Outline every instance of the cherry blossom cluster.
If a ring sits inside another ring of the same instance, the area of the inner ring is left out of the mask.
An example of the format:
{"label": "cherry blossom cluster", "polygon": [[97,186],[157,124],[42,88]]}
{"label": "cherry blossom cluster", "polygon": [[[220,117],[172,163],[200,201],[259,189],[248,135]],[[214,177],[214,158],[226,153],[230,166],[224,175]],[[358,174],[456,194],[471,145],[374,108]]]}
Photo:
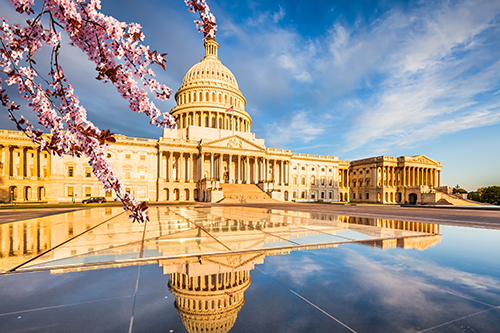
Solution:
{"label": "cherry blossom cluster", "polygon": [[187,5],[189,10],[194,13],[199,12],[200,20],[196,20],[194,21],[198,29],[198,31],[203,33],[205,41],[211,38],[215,38],[217,28],[215,16],[211,13],[208,5],[207,5],[205,0],[185,0],[186,5]]}
{"label": "cherry blossom cluster", "polygon": [[[176,121],[170,114],[161,112],[149,98],[149,92],[162,101],[171,97],[171,89],[154,79],[155,73],[150,67],[155,64],[166,70],[166,54],[159,54],[141,43],[144,39],[140,24],[124,23],[100,12],[100,0],[44,0],[40,13],[33,19],[27,19],[25,27],[18,24],[9,25],[4,17],[0,18],[0,71],[7,76],[3,83],[0,78],[0,103],[9,111],[9,116],[21,130],[43,149],[60,156],[70,155],[87,157],[95,175],[103,185],[105,190],[114,190],[133,220],[141,222],[148,220],[146,203],[134,200],[125,191],[111,164],[106,157],[109,143],[116,142],[110,130],[101,130],[88,120],[85,108],[81,106],[72,85],[68,83],[58,59],[61,50],[62,30],[69,35],[70,45],[80,48],[96,66],[97,80],[113,83],[123,98],[127,99],[131,110],[149,116],[151,124],[163,127],[176,127]],[[42,130],[36,128],[22,116],[16,116],[21,106],[10,100],[2,84],[15,85],[33,113],[37,114],[39,124],[51,131],[50,135],[44,134]],[[201,21],[197,20],[205,39],[215,36],[215,20],[204,1],[185,1],[191,11],[200,13]],[[45,45],[52,48],[50,60],[50,71],[47,76],[41,75],[36,68],[35,54]],[[10,0],[18,13],[29,15],[34,13],[34,0]],[[44,27],[42,20],[49,23]]]}

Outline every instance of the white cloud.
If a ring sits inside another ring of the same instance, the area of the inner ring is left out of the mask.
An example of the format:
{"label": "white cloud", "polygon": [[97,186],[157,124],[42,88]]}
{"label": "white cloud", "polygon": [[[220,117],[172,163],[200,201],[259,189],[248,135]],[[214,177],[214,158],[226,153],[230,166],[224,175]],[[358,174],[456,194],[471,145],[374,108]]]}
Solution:
{"label": "white cloud", "polygon": [[272,17],[273,23],[277,23],[284,18],[285,14],[285,13],[284,9],[280,6],[279,7],[279,11],[274,13],[273,13]]}
{"label": "white cloud", "polygon": [[301,110],[302,111],[294,111],[291,116],[283,119],[278,123],[273,123],[267,126],[267,131],[268,145],[275,147],[282,147],[294,141],[302,142],[308,143],[324,132],[324,130],[321,125],[311,120],[309,112]]}
{"label": "white cloud", "polygon": [[[422,15],[430,11],[427,7],[418,10],[410,15],[395,12],[377,23],[378,27],[353,39],[343,28],[335,27],[331,50],[335,64],[346,64],[355,56],[357,49],[374,50],[368,46],[375,42],[387,46],[388,37],[392,42],[392,46],[379,48],[380,53],[372,55],[375,58],[382,59],[378,65],[378,71],[374,68],[369,69],[381,77],[381,81],[359,109],[353,119],[354,126],[345,136],[348,149],[354,149],[370,143],[388,149],[392,146],[410,145],[414,143],[466,129],[500,123],[500,101],[486,102],[479,96],[488,92],[500,83],[500,62],[493,63],[480,54],[484,47],[481,42],[481,34],[495,23],[494,19],[500,11],[500,3],[489,1],[482,6],[464,2],[452,8],[446,3],[429,16]],[[350,77],[359,82],[362,76],[371,74],[366,72]]]}

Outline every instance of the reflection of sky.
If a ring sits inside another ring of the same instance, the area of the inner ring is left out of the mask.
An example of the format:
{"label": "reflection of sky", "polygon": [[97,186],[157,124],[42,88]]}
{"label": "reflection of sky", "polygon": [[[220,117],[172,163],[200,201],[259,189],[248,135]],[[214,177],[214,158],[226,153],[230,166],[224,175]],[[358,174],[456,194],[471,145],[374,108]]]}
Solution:
{"label": "reflection of sky", "polygon": [[[265,274],[267,280],[272,280],[276,285],[273,290],[260,285],[274,296],[277,285],[286,290],[293,290],[348,326],[359,332],[391,332],[418,331],[437,326],[436,331],[454,331],[458,328],[476,327],[476,331],[495,332],[500,324],[500,312],[492,307],[500,305],[500,264],[496,254],[500,253],[500,231],[444,226],[441,230],[444,236],[441,243],[424,251],[395,248],[383,250],[355,244],[343,245],[333,249],[294,252],[288,256],[276,256],[266,258],[265,264],[257,268]],[[255,311],[249,303],[251,288],[246,292],[247,302],[239,317],[247,316],[245,311]],[[253,284],[257,284],[255,276],[260,277],[259,273],[253,273]],[[286,313],[281,320],[290,323]],[[293,331],[299,325],[289,328]],[[266,312],[272,309],[260,310]],[[314,325],[313,320],[308,325]]]}
{"label": "reflection of sky", "polygon": [[[245,293],[245,301],[231,332],[455,332],[460,331],[497,332],[500,325],[500,303],[500,267],[498,259],[500,231],[441,226],[442,238],[440,243],[423,251],[397,248],[383,249],[357,244],[343,244],[336,248],[295,251],[288,255],[267,256],[263,263],[251,271],[252,283]],[[51,331],[127,331],[133,313],[133,332],[148,331],[186,332],[173,303],[175,298],[167,289],[168,277],[157,264],[60,274],[52,274],[48,272],[24,273],[0,276],[0,331],[41,330],[49,326]]]}

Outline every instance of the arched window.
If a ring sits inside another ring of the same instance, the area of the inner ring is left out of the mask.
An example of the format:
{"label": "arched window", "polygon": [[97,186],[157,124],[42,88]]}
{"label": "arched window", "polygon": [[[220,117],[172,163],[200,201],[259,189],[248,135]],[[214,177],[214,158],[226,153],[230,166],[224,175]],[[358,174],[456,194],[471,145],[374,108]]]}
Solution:
{"label": "arched window", "polygon": [[224,103],[227,104],[228,103],[228,99],[226,94],[224,97]]}
{"label": "arched window", "polygon": [[218,100],[220,104],[222,101],[222,96],[219,92]]}
{"label": "arched window", "polygon": [[197,100],[197,98],[196,93],[193,93],[193,96],[194,100],[192,101],[196,102]]}
{"label": "arched window", "polygon": [[202,96],[202,92],[200,92],[199,95],[199,101],[203,101]]}
{"label": "arched window", "polygon": [[206,92],[206,101],[209,101],[209,94],[210,93]]}
{"label": "arched window", "polygon": [[233,99],[234,98],[230,97],[230,105],[233,105]]}
{"label": "arched window", "polygon": [[212,94],[212,102],[215,102],[216,100],[216,96],[214,91]]}
{"label": "arched window", "polygon": [[312,176],[311,179],[311,185],[315,185],[315,176]]}

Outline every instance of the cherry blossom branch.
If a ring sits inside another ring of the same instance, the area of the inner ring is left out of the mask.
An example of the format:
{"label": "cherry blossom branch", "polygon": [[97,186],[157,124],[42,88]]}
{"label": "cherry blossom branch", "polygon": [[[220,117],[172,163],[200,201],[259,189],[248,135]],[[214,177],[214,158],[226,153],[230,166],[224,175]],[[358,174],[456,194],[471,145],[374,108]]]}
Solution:
{"label": "cherry blossom branch", "polygon": [[203,32],[203,41],[211,38],[215,38],[217,28],[215,16],[211,13],[208,5],[207,5],[205,0],[185,0],[185,4],[188,6],[188,10],[194,13],[199,12],[200,20],[194,20],[195,24],[199,32]]}
{"label": "cherry blossom branch", "polygon": [[[0,18],[0,72],[7,77],[5,81],[0,78],[0,103],[8,110],[9,116],[26,135],[43,150],[47,150],[58,156],[86,156],[96,176],[106,190],[114,190],[133,220],[141,222],[148,220],[146,203],[133,200],[124,190],[124,186],[106,157],[108,144],[116,141],[109,130],[101,130],[87,119],[87,113],[74,92],[73,86],[68,83],[58,59],[61,50],[62,30],[68,34],[70,45],[80,48],[96,66],[97,75],[96,79],[105,83],[111,82],[123,98],[127,99],[131,110],[148,115],[151,124],[162,127],[176,127],[176,120],[167,112],[161,112],[149,98],[148,91],[161,101],[171,98],[171,89],[156,80],[151,65],[157,65],[166,70],[166,54],[159,54],[141,43],[145,38],[138,24],[121,22],[100,12],[100,0],[44,0],[41,11],[23,27],[18,24],[8,25],[6,18]],[[215,37],[216,23],[205,0],[185,0],[189,10],[200,14],[200,20],[195,20],[196,25],[206,39]],[[4,82],[7,86],[17,84],[18,91],[33,113],[37,114],[39,124],[51,132],[49,136],[40,129],[36,129],[23,116],[17,117],[21,106],[11,101],[3,86]],[[51,47],[49,78],[44,78],[37,69],[35,55],[44,46]],[[34,0],[10,0],[18,13],[27,15],[34,14]],[[48,28],[41,25],[44,15],[48,16]],[[22,60],[26,62],[27,66],[20,65]]]}

